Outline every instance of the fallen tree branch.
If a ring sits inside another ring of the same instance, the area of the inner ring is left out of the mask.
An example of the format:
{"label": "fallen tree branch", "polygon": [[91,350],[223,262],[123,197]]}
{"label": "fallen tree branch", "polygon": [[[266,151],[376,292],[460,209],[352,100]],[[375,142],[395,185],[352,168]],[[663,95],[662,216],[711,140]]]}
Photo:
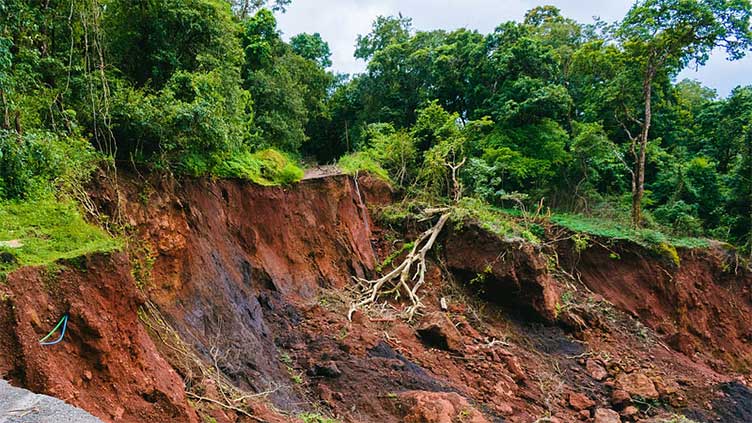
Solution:
{"label": "fallen tree branch", "polygon": [[438,236],[451,215],[448,209],[432,209],[434,213],[438,211],[443,213],[435,225],[423,233],[415,240],[413,248],[401,264],[385,275],[378,279],[368,280],[361,278],[353,277],[359,288],[360,297],[354,301],[348,312],[348,319],[352,319],[352,314],[358,309],[365,307],[376,302],[381,295],[394,294],[399,297],[401,291],[410,299],[410,304],[403,312],[403,316],[410,321],[423,305],[418,295],[418,291],[425,281],[426,263],[426,256],[433,246]]}

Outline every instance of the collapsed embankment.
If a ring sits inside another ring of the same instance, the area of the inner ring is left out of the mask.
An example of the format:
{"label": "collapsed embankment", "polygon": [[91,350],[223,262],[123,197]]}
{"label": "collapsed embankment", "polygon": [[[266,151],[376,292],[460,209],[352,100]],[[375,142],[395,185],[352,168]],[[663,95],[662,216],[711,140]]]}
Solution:
{"label": "collapsed embankment", "polygon": [[[625,421],[643,419],[661,412],[690,414],[699,421],[738,421],[750,412],[749,373],[752,278],[741,269],[729,267],[721,249],[679,251],[680,264],[635,244],[602,240],[581,250],[566,240],[546,246],[503,240],[474,225],[448,227],[440,239],[441,247],[427,265],[427,279],[423,291],[424,315],[412,323],[403,322],[389,304],[347,317],[351,275],[371,276],[377,264],[410,239],[410,231],[380,227],[371,220],[366,204],[389,202],[389,189],[374,180],[336,176],[307,180],[290,187],[259,187],[236,181],[148,179],[122,175],[119,193],[103,183],[91,195],[101,211],[114,217],[118,208],[132,238],[131,255],[91,256],[50,269],[22,269],[11,274],[2,291],[0,347],[0,375],[19,385],[65,399],[107,421],[197,421],[195,408],[219,422],[254,420],[197,397],[222,399],[223,392],[185,357],[186,350],[230,383],[276,406],[252,408],[263,421],[292,421],[302,411],[353,422],[533,421],[546,415],[564,422],[593,419],[597,409],[617,410]],[[36,342],[66,312],[71,317],[66,341],[49,349]],[[161,327],[147,324],[151,339],[139,320],[139,308],[147,302],[164,319]],[[170,337],[179,337],[179,349]]]}

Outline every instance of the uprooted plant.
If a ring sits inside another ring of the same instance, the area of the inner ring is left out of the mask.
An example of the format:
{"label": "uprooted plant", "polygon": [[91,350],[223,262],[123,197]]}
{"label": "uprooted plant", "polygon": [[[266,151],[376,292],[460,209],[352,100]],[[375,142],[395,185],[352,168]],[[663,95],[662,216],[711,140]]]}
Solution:
{"label": "uprooted plant", "polygon": [[411,320],[423,305],[417,293],[425,281],[426,265],[426,256],[436,242],[437,238],[451,215],[451,208],[426,209],[424,220],[431,220],[437,215],[441,216],[432,227],[421,234],[414,242],[412,248],[404,260],[390,272],[380,278],[372,280],[357,277],[353,277],[360,295],[352,304],[348,313],[348,319],[351,319],[353,313],[358,309],[375,303],[380,297],[394,295],[396,299],[404,295],[409,299],[410,303],[403,311],[403,315],[407,320]]}

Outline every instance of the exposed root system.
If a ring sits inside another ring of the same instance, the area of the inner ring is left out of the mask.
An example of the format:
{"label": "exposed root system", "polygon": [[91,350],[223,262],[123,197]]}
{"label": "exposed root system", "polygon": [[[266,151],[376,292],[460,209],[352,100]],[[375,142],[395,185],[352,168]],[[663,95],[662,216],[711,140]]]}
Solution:
{"label": "exposed root system", "polygon": [[368,280],[361,278],[353,277],[357,284],[359,296],[352,304],[348,313],[348,319],[352,319],[352,314],[357,310],[375,303],[380,297],[392,295],[399,299],[403,293],[409,299],[410,305],[405,308],[402,314],[409,321],[424,307],[418,293],[425,280],[426,264],[426,256],[435,243],[438,236],[451,215],[450,209],[434,209],[426,211],[427,219],[438,213],[443,213],[436,223],[431,228],[424,232],[416,239],[410,252],[401,264],[385,275],[378,279]]}

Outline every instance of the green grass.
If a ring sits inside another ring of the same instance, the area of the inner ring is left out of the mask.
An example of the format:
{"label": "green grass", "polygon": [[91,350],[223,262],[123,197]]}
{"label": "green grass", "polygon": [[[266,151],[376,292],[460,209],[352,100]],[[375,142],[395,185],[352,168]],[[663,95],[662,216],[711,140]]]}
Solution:
{"label": "green grass", "polygon": [[454,215],[451,217],[456,224],[462,224],[468,219],[476,221],[481,227],[492,233],[504,238],[522,238],[530,242],[536,243],[540,242],[539,236],[534,233],[538,225],[526,225],[504,210],[496,208],[480,200],[468,197],[463,199],[456,205]]}
{"label": "green grass", "polygon": [[386,181],[391,183],[391,180],[387,171],[381,167],[381,165],[369,155],[363,152],[357,152],[341,157],[337,164],[343,172],[347,174],[353,175],[359,172],[368,172]]}
{"label": "green grass", "polygon": [[657,230],[651,229],[634,229],[630,225],[610,220],[579,215],[562,213],[556,213],[551,216],[551,222],[576,232],[607,238],[631,241],[644,246],[651,246],[665,244],[682,248],[707,248],[710,244],[708,239],[687,237],[676,237],[667,235]]}
{"label": "green grass", "polygon": [[244,151],[233,154],[219,162],[219,163],[211,173],[222,178],[237,178],[247,180],[262,186],[271,186],[286,185],[298,182],[304,177],[304,171],[294,161],[284,154],[272,149],[268,149],[253,153]]}
{"label": "green grass", "polygon": [[34,266],[51,264],[60,259],[69,259],[95,252],[109,252],[120,248],[121,244],[102,230],[86,222],[73,204],[69,202],[58,202],[54,200],[39,200],[27,202],[10,202],[0,203],[0,241],[11,241],[16,240],[22,244],[21,248],[0,247],[0,252],[13,254],[16,263],[0,263],[0,273],[6,273],[22,266]]}

